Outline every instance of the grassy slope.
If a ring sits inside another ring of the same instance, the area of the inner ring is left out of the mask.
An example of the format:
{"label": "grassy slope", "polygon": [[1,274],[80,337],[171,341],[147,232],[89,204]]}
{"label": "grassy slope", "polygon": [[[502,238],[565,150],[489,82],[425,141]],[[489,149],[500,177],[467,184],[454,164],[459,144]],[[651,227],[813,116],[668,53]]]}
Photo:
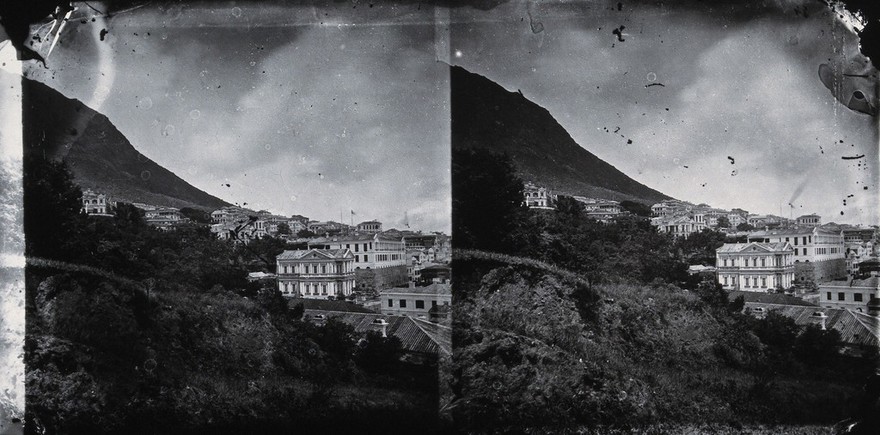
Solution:
{"label": "grassy slope", "polygon": [[848,416],[847,399],[857,394],[861,383],[822,379],[807,379],[782,373],[768,380],[747,369],[754,354],[760,353],[763,346],[756,336],[720,324],[696,294],[669,287],[610,285],[593,288],[595,293],[585,298],[583,286],[539,267],[473,268],[460,265],[463,273],[456,299],[456,344],[457,396],[450,398],[452,413],[462,427],[475,430],[529,426],[546,430],[577,427],[668,427],[673,433],[708,424],[737,428],[747,425],[762,433],[758,425],[829,425]]}

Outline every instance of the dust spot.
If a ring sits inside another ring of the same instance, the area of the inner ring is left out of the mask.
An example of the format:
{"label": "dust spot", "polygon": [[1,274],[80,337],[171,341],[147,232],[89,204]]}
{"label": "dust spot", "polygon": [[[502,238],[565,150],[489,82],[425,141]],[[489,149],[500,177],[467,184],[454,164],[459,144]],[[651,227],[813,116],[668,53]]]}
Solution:
{"label": "dust spot", "polygon": [[231,11],[231,14],[236,18],[240,18],[242,15],[242,11],[240,7],[233,7]]}
{"label": "dust spot", "polygon": [[149,180],[151,176],[151,172],[148,170],[143,170],[140,174],[140,178],[144,181],[145,181]]}
{"label": "dust spot", "polygon": [[612,31],[612,34],[616,35],[617,38],[619,42],[624,42],[625,40],[623,37],[623,33],[622,33],[625,28],[626,27],[622,25]]}
{"label": "dust spot", "polygon": [[150,97],[145,97],[138,101],[137,107],[145,110],[149,110],[153,105],[153,103]]}
{"label": "dust spot", "polygon": [[189,115],[191,119],[196,120],[200,118],[200,111],[197,109],[192,109],[194,110],[190,111]]}

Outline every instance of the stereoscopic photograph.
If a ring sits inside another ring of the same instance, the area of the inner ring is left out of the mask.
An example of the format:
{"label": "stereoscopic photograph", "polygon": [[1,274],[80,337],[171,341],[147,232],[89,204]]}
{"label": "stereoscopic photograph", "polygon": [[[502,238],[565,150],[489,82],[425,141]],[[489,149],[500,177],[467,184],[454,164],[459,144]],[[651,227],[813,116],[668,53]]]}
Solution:
{"label": "stereoscopic photograph", "polygon": [[878,47],[872,40],[880,14],[869,2],[769,1],[361,1],[46,1],[0,5],[2,71],[0,287],[0,434],[87,434],[291,433],[872,434],[880,432],[878,201]]}

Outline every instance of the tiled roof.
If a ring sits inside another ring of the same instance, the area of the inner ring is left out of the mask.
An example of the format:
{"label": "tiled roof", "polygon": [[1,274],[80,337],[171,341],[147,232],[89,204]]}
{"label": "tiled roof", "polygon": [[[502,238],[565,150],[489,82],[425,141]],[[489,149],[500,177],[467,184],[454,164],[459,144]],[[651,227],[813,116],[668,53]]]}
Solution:
{"label": "tiled roof", "polygon": [[451,285],[448,284],[433,283],[427,286],[417,287],[400,287],[383,290],[380,291],[380,294],[410,293],[415,294],[438,295],[451,295]]}
{"label": "tiled roof", "polygon": [[783,252],[791,249],[786,242],[766,243],[751,242],[749,243],[727,243],[718,248],[715,252],[722,253],[735,253],[742,252],[752,246],[754,246],[768,252]]}
{"label": "tiled roof", "polygon": [[427,354],[451,354],[451,329],[439,325],[431,326],[426,324],[430,322],[420,321],[407,316],[397,316],[374,313],[359,313],[313,310],[306,309],[305,314],[310,320],[315,321],[314,315],[323,315],[327,318],[334,318],[352,326],[358,334],[365,334],[370,331],[380,331],[379,327],[372,322],[377,319],[383,319],[387,322],[386,331],[387,335],[396,337],[400,340],[404,351]]}
{"label": "tiled roof", "polygon": [[791,318],[800,326],[805,326],[816,323],[811,316],[818,311],[824,312],[826,316],[826,328],[836,330],[840,333],[842,342],[851,345],[876,347],[880,341],[880,328],[880,323],[877,318],[864,314],[842,309],[837,309],[803,306],[764,304],[750,302],[745,305],[751,308],[759,306],[765,307],[770,311],[774,311]]}
{"label": "tiled roof", "polygon": [[342,301],[334,301],[318,299],[300,298],[290,299],[288,305],[291,309],[298,305],[304,305],[304,310],[323,311],[347,312],[364,313],[375,313],[375,312],[364,307],[350,302]]}
{"label": "tiled roof", "polygon": [[824,286],[847,287],[852,287],[873,288],[875,289],[880,288],[880,277],[874,276],[865,279],[854,279],[850,282],[851,281],[833,281],[820,284],[820,287]]}
{"label": "tiled roof", "polygon": [[349,249],[307,249],[303,250],[286,250],[275,258],[278,260],[294,260],[301,259],[310,254],[314,253],[319,256],[329,259],[342,259],[348,257],[353,257]]}
{"label": "tiled roof", "polygon": [[746,303],[752,302],[766,304],[768,304],[802,306],[819,307],[817,305],[796,297],[777,293],[766,293],[758,292],[733,290],[728,293],[729,300],[732,301],[741,295]]}

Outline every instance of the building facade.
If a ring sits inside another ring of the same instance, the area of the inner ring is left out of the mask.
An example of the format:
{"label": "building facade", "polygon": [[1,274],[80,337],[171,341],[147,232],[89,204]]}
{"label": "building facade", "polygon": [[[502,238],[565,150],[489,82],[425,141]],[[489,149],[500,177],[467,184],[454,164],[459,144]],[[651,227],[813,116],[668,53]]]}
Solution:
{"label": "building facade", "polygon": [[524,195],[524,203],[528,208],[547,209],[552,209],[552,197],[550,193],[546,188],[537,186],[529,182],[524,187],[523,193]]}
{"label": "building facade", "polygon": [[381,312],[384,314],[401,315],[424,318],[428,318],[431,308],[443,305],[451,305],[452,301],[451,288],[450,284],[432,284],[424,287],[417,287],[413,286],[400,288],[393,288],[380,291],[380,297],[382,304]]}
{"label": "building facade", "polygon": [[786,289],[791,288],[795,281],[795,271],[793,249],[788,243],[741,243],[725,244],[716,250],[717,281],[727,290],[761,291],[765,292],[779,288]]}
{"label": "building facade", "polygon": [[794,227],[752,232],[748,235],[747,240],[751,242],[776,243],[790,243],[794,251],[794,260],[796,264],[796,278],[798,283],[805,283],[809,281],[822,282],[843,278],[846,273],[845,250],[843,237],[841,232],[816,226],[818,227]]}
{"label": "building facade", "polygon": [[876,299],[880,298],[880,281],[876,275],[866,279],[854,279],[846,281],[833,281],[825,283],[819,285],[820,300],[819,303],[822,307],[847,309],[858,312],[867,313],[867,304]]}
{"label": "building facade", "polygon": [[86,214],[93,215],[103,215],[110,213],[105,194],[95,192],[90,189],[86,189],[82,194],[82,209]]}
{"label": "building facade", "polygon": [[276,257],[278,288],[284,296],[323,299],[345,297],[351,295],[355,288],[355,275],[353,255],[349,249],[308,249],[304,250],[286,251]]}
{"label": "building facade", "polygon": [[817,226],[821,225],[821,216],[814,214],[799,216],[796,220],[796,225],[801,226]]}
{"label": "building facade", "polygon": [[359,223],[356,227],[356,231],[360,233],[373,234],[382,232],[382,223],[378,221],[367,221]]}

